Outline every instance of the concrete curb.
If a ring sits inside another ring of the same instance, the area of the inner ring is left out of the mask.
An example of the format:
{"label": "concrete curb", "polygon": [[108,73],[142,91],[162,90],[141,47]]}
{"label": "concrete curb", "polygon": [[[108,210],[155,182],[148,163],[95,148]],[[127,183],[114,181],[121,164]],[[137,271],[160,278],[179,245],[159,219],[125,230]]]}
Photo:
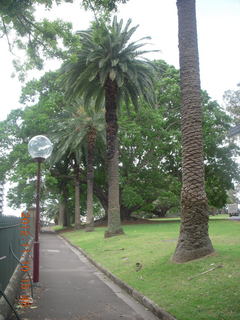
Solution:
{"label": "concrete curb", "polygon": [[68,239],[63,236],[58,234],[58,235],[66,241],[73,247],[79,251],[96,267],[115,283],[124,290],[131,296],[145,307],[148,309],[160,319],[163,320],[178,320],[161,308],[151,300],[147,297],[140,293],[136,290],[118,278],[113,274],[107,270],[101,265],[95,261],[82,249],[72,244]]}
{"label": "concrete curb", "polygon": [[[25,272],[21,270],[21,265],[19,262],[18,264],[4,292],[8,299],[10,303],[14,306],[15,302],[15,299],[19,291],[20,287],[20,282],[22,277]],[[0,320],[6,320],[10,314],[11,310],[12,311],[10,307],[6,301],[4,297],[1,297],[0,302]],[[22,256],[20,260],[21,264],[22,263],[28,259],[29,253],[30,252],[25,252]],[[29,248],[31,248],[32,244],[32,239],[29,243]]]}

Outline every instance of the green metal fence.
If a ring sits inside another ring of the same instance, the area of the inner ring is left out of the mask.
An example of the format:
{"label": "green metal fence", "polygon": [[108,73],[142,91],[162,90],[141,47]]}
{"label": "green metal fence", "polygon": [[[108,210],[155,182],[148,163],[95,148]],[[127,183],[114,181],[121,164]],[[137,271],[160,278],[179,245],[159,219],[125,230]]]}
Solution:
{"label": "green metal fence", "polygon": [[22,238],[20,233],[21,227],[21,219],[16,217],[10,216],[0,216],[0,285],[2,290],[4,291],[18,263],[12,252],[13,252],[19,260],[21,256],[23,248],[22,243]]}

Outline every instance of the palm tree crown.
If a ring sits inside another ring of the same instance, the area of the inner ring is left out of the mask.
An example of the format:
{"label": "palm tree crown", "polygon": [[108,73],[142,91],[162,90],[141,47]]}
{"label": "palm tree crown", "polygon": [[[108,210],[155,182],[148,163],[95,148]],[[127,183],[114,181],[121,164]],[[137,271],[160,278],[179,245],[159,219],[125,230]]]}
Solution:
{"label": "palm tree crown", "polygon": [[124,99],[127,106],[132,102],[136,108],[138,105],[138,98],[142,95],[149,104],[154,105],[153,80],[152,65],[146,58],[139,57],[146,53],[152,52],[157,50],[138,50],[147,44],[141,41],[151,38],[145,37],[133,42],[128,43],[132,35],[137,30],[138,26],[130,28],[131,20],[130,18],[123,28],[123,19],[118,22],[115,16],[111,26],[101,25],[100,31],[96,31],[93,27],[86,31],[79,31],[82,48],[78,54],[75,61],[66,62],[62,68],[63,78],[68,98],[80,96],[84,98],[84,105],[88,106],[90,99],[95,98],[95,107],[99,108],[104,100],[105,96],[105,89],[109,79],[117,84],[117,97],[118,107],[121,99]]}
{"label": "palm tree crown", "polygon": [[87,141],[87,138],[91,132],[95,131],[104,142],[105,139],[104,128],[105,130],[103,112],[95,112],[91,109],[86,110],[82,105],[75,104],[77,105],[71,106],[70,110],[64,110],[62,114],[58,117],[59,122],[58,124],[54,124],[54,128],[52,128],[52,137],[55,146],[53,155],[52,160],[52,164],[56,163],[65,157],[70,158],[73,154],[78,164],[80,164],[82,155],[82,149]]}

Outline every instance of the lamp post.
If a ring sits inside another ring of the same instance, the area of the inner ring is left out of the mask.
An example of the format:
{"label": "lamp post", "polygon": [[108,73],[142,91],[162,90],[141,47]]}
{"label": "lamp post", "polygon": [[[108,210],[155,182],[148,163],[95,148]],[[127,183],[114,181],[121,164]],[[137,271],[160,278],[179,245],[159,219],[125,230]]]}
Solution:
{"label": "lamp post", "polygon": [[38,284],[39,280],[39,250],[40,246],[39,241],[40,214],[40,192],[41,170],[41,163],[50,156],[52,152],[53,146],[50,140],[46,137],[42,135],[38,135],[33,137],[28,144],[28,149],[29,153],[34,160],[38,164],[37,169],[37,173],[36,196],[36,202],[35,225],[35,232],[33,252],[33,282]]}

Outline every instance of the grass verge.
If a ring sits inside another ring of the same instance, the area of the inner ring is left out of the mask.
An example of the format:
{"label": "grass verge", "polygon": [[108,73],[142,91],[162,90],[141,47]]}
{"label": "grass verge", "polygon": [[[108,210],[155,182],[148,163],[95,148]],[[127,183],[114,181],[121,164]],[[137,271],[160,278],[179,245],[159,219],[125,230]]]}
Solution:
{"label": "grass verge", "polygon": [[[105,228],[96,228],[94,232],[88,233],[81,231],[67,232],[63,235],[74,244],[82,248],[95,260],[118,277],[154,301],[161,307],[173,315],[179,320],[240,320],[240,222],[228,221],[210,221],[210,235],[217,254],[184,264],[174,264],[170,260],[176,246],[179,229],[179,223],[166,223],[124,226],[125,235],[106,239],[103,238]],[[135,264],[141,264],[138,269]]]}

